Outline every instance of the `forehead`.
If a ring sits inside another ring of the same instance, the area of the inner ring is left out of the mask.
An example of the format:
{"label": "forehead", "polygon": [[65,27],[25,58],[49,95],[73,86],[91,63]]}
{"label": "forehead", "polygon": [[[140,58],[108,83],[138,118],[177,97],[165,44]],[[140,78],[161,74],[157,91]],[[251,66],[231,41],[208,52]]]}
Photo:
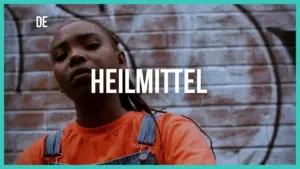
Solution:
{"label": "forehead", "polygon": [[103,36],[107,36],[106,35],[103,29],[98,25],[85,21],[76,21],[65,25],[62,27],[55,33],[54,38],[52,42],[52,47],[59,43],[60,42],[71,39],[77,35],[83,34],[90,33],[96,34],[103,37]]}

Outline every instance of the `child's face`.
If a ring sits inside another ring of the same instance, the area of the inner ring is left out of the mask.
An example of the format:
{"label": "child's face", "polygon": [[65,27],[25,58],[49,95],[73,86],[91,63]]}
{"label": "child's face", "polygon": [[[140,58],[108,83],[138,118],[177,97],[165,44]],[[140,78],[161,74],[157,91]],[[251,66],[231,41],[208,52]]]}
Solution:
{"label": "child's face", "polygon": [[[51,55],[53,63],[53,68],[54,74],[59,85],[65,94],[73,100],[77,99],[81,96],[82,92],[90,92],[91,84],[90,85],[91,79],[90,69],[125,68],[125,64],[126,64],[124,55],[117,56],[117,51],[113,47],[109,36],[102,28],[95,24],[84,21],[78,21],[66,25],[59,29],[55,35],[51,47]],[[74,78],[74,71],[79,69],[86,73],[80,75]]]}

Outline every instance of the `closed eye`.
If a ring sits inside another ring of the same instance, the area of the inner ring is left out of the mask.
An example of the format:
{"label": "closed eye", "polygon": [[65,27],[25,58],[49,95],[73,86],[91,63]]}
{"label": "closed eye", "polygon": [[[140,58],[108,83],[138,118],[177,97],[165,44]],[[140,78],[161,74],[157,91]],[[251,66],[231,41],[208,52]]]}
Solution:
{"label": "closed eye", "polygon": [[85,46],[86,49],[89,50],[95,50],[99,48],[100,47],[100,43],[92,42],[94,43],[90,43]]}
{"label": "closed eye", "polygon": [[59,54],[55,56],[55,61],[60,62],[64,60],[67,56],[67,54],[65,53],[61,53],[63,54]]}

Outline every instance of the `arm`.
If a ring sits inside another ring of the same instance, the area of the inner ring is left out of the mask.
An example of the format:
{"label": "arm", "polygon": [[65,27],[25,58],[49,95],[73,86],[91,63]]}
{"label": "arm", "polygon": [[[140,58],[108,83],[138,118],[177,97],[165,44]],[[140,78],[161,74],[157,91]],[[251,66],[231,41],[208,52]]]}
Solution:
{"label": "arm", "polygon": [[169,122],[169,127],[167,130],[165,142],[165,161],[169,164],[207,164],[205,165],[212,164],[216,164],[212,151],[207,143],[204,135],[194,123],[190,120],[180,116],[178,116]]}

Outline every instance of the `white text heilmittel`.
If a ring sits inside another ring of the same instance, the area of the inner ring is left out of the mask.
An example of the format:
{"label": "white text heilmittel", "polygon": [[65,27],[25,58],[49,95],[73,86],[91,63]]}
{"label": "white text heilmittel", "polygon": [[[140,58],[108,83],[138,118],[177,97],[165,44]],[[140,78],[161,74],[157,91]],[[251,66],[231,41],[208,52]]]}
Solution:
{"label": "white text heilmittel", "polygon": [[[172,76],[175,78],[173,84],[175,89],[174,93],[179,93],[180,89],[180,84],[183,84],[183,93],[207,93],[207,89],[202,89],[201,76],[201,69],[137,69],[135,77],[135,89],[131,89],[130,86],[130,69],[101,69],[97,70],[92,68],[91,77],[91,92],[96,94],[96,87],[99,89],[97,93],[158,93],[162,92],[165,93],[169,93],[169,85],[173,85],[169,81],[169,77]],[[112,90],[111,85],[116,82],[116,77],[118,82],[118,87]],[[193,74],[197,77],[193,79],[188,78]],[[112,74],[116,74],[115,79],[112,78]],[[183,75],[183,79],[182,79],[180,79],[180,75]],[[162,79],[163,79],[163,85],[160,84]],[[181,80],[184,81],[180,83],[180,80]],[[96,73],[100,73],[97,76]],[[193,88],[191,86],[197,86]],[[105,81],[103,80],[105,76]],[[163,90],[161,91],[161,87]]]}

